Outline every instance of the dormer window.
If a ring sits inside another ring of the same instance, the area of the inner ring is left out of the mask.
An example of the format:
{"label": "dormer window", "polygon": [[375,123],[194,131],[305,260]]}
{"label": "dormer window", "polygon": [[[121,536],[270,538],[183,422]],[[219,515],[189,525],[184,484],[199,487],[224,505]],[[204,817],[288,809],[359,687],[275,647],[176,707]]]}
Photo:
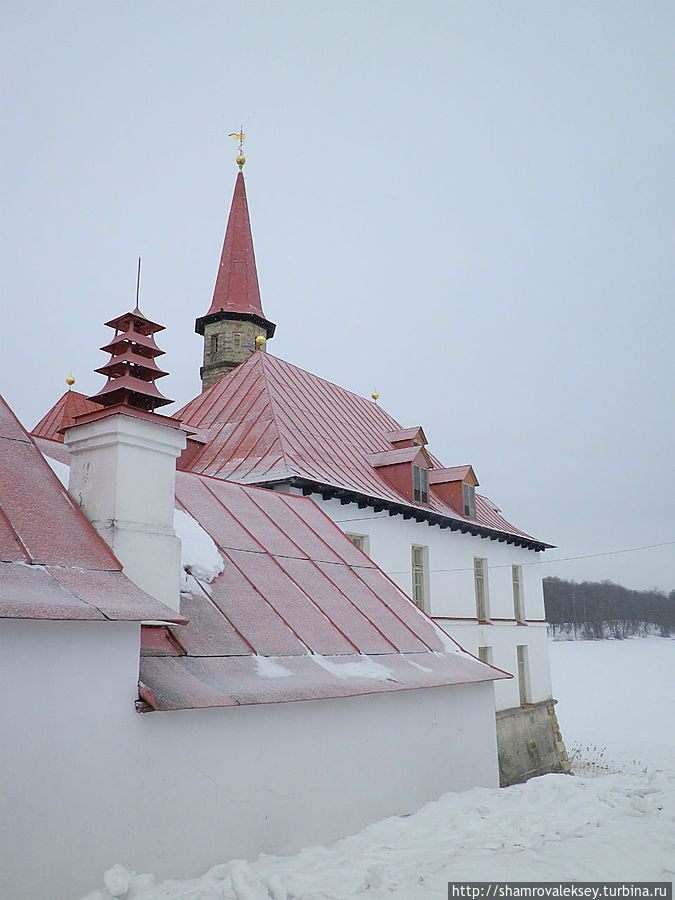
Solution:
{"label": "dormer window", "polygon": [[470,518],[475,518],[476,513],[475,510],[475,488],[473,485],[463,482],[462,486],[463,504],[463,515]]}
{"label": "dormer window", "polygon": [[426,469],[413,464],[413,501],[428,504],[428,474]]}

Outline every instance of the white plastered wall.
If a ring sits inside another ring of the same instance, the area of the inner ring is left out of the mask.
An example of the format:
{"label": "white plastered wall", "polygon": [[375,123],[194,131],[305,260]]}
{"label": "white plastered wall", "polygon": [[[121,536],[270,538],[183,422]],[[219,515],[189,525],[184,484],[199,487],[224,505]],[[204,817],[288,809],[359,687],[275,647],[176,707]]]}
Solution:
{"label": "white plastered wall", "polygon": [[[398,515],[390,516],[386,510],[377,513],[371,508],[359,509],[355,503],[343,504],[338,500],[324,500],[314,493],[313,498],[325,513],[346,533],[366,535],[369,540],[370,558],[410,596],[412,591],[411,546],[416,545],[428,548],[428,584],[426,612],[468,651],[477,655],[478,646],[492,647],[492,664],[512,674],[515,678],[495,683],[495,703],[498,710],[517,707],[520,703],[517,675],[516,645],[527,646],[531,703],[551,698],[551,685],[540,561],[541,553],[501,542],[445,529]],[[476,616],[473,563],[476,557],[486,560],[487,601],[490,625],[479,625]],[[516,625],[515,618],[511,568],[514,564],[521,567],[521,602],[526,625]]]}
{"label": "white plastered wall", "polygon": [[161,421],[158,415],[152,421],[129,412],[124,414],[112,414],[94,421],[70,427],[65,434],[65,442],[71,453],[69,493],[124,566],[124,573],[140,587],[172,609],[179,611],[180,571],[180,545],[173,528],[175,481],[175,460],[186,444],[185,432]]}
{"label": "white plastered wall", "polygon": [[200,710],[139,714],[134,709],[138,663],[139,628],[138,624],[11,621],[0,621],[0,694],[3,721],[0,774],[0,824],[3,856],[0,867],[0,896],[20,900],[73,900],[100,885],[103,870],[116,862],[163,877],[197,875],[216,863],[237,857],[254,858],[260,851],[287,853],[346,835],[381,817],[412,811],[446,791],[498,783],[492,683],[476,684],[339,699]]}

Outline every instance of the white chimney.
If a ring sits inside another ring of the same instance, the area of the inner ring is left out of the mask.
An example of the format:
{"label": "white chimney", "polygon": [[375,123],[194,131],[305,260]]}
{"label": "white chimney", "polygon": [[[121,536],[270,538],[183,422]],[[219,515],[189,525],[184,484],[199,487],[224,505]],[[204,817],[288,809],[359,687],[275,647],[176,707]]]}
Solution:
{"label": "white chimney", "polygon": [[82,417],[91,420],[70,427],[65,432],[65,442],[71,453],[69,492],[98,532],[108,544],[122,564],[126,575],[141,588],[172,609],[179,611],[181,547],[173,526],[176,460],[186,445],[186,435],[176,420],[162,418],[157,414],[119,408]]}

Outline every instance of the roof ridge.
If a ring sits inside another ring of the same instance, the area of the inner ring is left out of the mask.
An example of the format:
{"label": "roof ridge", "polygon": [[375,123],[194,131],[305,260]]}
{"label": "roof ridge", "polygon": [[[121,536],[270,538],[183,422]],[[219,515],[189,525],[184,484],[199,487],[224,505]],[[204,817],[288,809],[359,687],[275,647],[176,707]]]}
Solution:
{"label": "roof ridge", "polygon": [[[282,364],[297,370],[314,379],[330,386],[338,390],[342,393],[347,394],[367,404],[377,406],[378,409],[383,409],[367,398],[330,380],[311,372],[280,357],[266,351],[266,356]],[[394,421],[397,421],[390,414],[385,413],[386,416]]]}
{"label": "roof ridge", "polygon": [[265,390],[267,395],[273,424],[276,432],[284,464],[290,475],[298,475],[296,467],[292,467],[289,463],[289,449],[286,445],[278,419],[277,401],[273,397],[270,388],[270,384],[267,377],[266,362],[267,353],[259,353],[261,359],[260,363]]}

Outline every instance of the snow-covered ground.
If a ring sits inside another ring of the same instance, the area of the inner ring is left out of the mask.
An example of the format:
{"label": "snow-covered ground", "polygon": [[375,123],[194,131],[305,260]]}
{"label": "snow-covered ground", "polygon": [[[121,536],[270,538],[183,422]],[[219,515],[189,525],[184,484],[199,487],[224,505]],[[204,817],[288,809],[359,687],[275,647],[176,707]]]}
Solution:
{"label": "snow-covered ground", "polygon": [[549,642],[554,691],[559,700],[557,712],[568,751],[578,755],[579,747],[584,757],[615,770],[618,766],[663,767],[675,771],[675,639],[649,637],[614,641]]}
{"label": "snow-covered ground", "polygon": [[617,642],[560,642],[551,645],[553,682],[560,701],[558,712],[564,736],[577,759],[577,776],[550,775],[502,790],[476,789],[459,794],[448,794],[409,816],[386,819],[328,847],[311,847],[291,857],[262,856],[249,863],[239,860],[223,863],[197,879],[155,883],[153,875],[134,875],[118,864],[105,874],[105,887],[89,895],[87,900],[246,900],[338,900],[396,897],[405,900],[429,900],[446,897],[448,880],[673,880],[675,876],[675,691],[675,640],[649,638]]}

